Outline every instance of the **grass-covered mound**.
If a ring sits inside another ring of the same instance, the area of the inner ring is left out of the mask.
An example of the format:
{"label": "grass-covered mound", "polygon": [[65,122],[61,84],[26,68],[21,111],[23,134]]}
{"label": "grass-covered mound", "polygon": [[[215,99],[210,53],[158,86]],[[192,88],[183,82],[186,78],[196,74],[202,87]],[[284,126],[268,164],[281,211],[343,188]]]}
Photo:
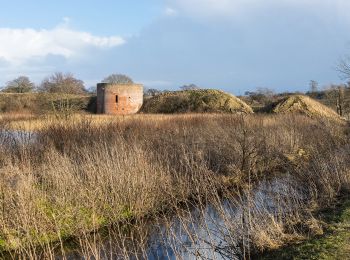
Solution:
{"label": "grass-covered mound", "polygon": [[148,99],[144,100],[144,104],[142,108],[142,112],[147,113],[181,113],[192,112],[201,113],[205,112],[210,113],[244,113],[248,114],[253,112],[252,108],[238,98],[230,94],[217,90],[188,90],[186,91],[179,91],[164,93]]}
{"label": "grass-covered mound", "polygon": [[341,121],[341,118],[335,111],[328,107],[324,105],[309,97],[301,95],[292,95],[281,100],[273,109],[273,113],[297,113],[306,115],[312,118],[324,118],[337,121]]}

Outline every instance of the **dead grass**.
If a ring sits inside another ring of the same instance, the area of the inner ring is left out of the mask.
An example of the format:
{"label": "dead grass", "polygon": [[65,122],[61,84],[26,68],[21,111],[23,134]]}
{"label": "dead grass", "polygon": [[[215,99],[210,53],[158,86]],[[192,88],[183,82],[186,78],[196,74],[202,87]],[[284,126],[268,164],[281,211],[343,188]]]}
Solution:
{"label": "dead grass", "polygon": [[7,113],[14,114],[12,113],[27,114],[35,114],[37,115],[42,114],[57,113],[57,110],[61,109],[62,105],[69,106],[72,112],[81,111],[92,110],[91,105],[94,98],[90,95],[78,95],[66,94],[44,93],[0,93],[0,113]]}
{"label": "dead grass", "polygon": [[304,114],[308,116],[313,118],[317,118],[321,119],[321,118],[340,122],[342,119],[336,112],[330,108],[324,105],[309,97],[300,95],[294,95],[289,97],[288,97],[280,102],[273,110],[274,113],[297,113]]}
{"label": "dead grass", "polygon": [[[236,252],[237,240],[247,252],[278,246],[300,234],[296,227],[310,218],[312,208],[330,203],[340,190],[349,183],[347,158],[349,141],[342,125],[327,125],[314,119],[292,115],[259,116],[200,114],[180,115],[140,115],[121,117],[99,116],[74,116],[67,120],[49,120],[45,118],[12,121],[0,121],[0,247],[30,258],[38,258],[37,246],[49,256],[56,255],[51,243],[56,241],[62,255],[66,253],[62,242],[68,238],[77,237],[87,254],[98,258],[101,249],[97,248],[96,237],[92,237],[95,244],[91,244],[90,232],[115,223],[131,223],[134,230],[143,227],[145,219],[172,223],[168,215],[181,216],[194,205],[204,212],[205,205],[212,203],[224,220],[224,226],[229,235],[222,235],[224,241],[230,254],[242,254],[242,250]],[[288,183],[288,193],[274,198],[278,201],[277,213],[272,214],[267,207],[262,208],[254,204],[251,196],[255,182],[263,178],[273,177],[276,173],[289,173],[299,181]],[[126,238],[132,236],[124,230],[125,225],[118,224],[115,233],[107,235],[117,237],[118,252],[125,257],[140,249],[135,245],[146,245],[147,231],[138,232],[138,238],[125,245]],[[30,129],[36,131],[35,139],[20,141],[4,132],[9,127],[17,129]],[[233,221],[222,206],[221,199],[225,198],[243,210],[236,214],[237,221]],[[187,233],[191,233],[187,225],[188,218],[180,218]],[[285,213],[281,209],[286,207],[291,210]],[[218,245],[212,243],[214,252]],[[137,252],[144,256],[145,252]]]}
{"label": "dead grass", "polygon": [[217,90],[211,90],[195,90],[179,91],[164,93],[145,100],[142,109],[143,112],[148,113],[192,113],[241,113],[248,114],[253,113],[252,108],[243,101],[233,95]]}
{"label": "dead grass", "polygon": [[205,115],[201,114],[188,113],[179,115],[156,114],[141,114],[121,116],[88,114],[80,113],[76,113],[69,116],[67,120],[58,119],[55,115],[45,115],[39,116],[31,114],[15,113],[8,114],[3,114],[0,118],[3,124],[6,124],[7,128],[13,130],[36,131],[47,129],[58,124],[71,125],[76,125],[83,122],[88,122],[92,125],[97,127],[101,125],[106,125],[116,123],[125,123],[129,121],[134,121],[151,122],[156,125],[164,121],[178,118],[182,118],[184,120],[193,120],[197,118],[201,119],[205,117],[206,119],[210,120],[217,117],[218,115],[214,113],[209,113]]}

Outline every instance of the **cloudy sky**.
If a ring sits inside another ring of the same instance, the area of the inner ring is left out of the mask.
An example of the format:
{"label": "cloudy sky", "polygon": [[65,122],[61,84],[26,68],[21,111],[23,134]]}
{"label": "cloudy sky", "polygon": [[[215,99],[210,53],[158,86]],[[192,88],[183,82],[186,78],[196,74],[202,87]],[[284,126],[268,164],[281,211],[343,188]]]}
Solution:
{"label": "cloudy sky", "polygon": [[193,83],[206,88],[218,88],[237,94],[260,87],[268,87],[278,91],[308,90],[309,80],[317,80],[321,85],[341,81],[335,68],[339,58],[350,52],[350,0],[344,0],[102,0],[62,0],[58,1],[36,0],[0,0],[0,86],[19,75],[27,75],[37,84],[46,76],[56,71],[70,72],[84,81],[87,87],[92,86],[111,73],[122,73],[130,75],[134,80],[150,87],[162,89],[175,89],[184,84]]}

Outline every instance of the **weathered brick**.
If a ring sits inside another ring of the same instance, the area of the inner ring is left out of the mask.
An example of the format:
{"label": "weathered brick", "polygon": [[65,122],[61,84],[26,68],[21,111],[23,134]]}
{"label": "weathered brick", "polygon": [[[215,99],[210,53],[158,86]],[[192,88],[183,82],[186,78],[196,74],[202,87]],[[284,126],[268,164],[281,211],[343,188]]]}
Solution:
{"label": "weathered brick", "polygon": [[124,115],[133,114],[137,113],[140,109],[143,103],[143,86],[138,84],[119,84],[99,83],[97,86],[97,113],[102,114],[107,114]]}

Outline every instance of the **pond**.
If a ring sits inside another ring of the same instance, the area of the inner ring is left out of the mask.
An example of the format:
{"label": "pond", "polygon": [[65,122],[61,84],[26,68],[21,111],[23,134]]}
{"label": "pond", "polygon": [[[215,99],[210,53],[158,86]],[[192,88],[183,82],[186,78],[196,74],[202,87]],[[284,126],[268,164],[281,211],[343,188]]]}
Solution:
{"label": "pond", "polygon": [[193,205],[184,208],[173,216],[163,216],[156,220],[148,221],[134,226],[130,225],[126,230],[119,230],[109,231],[109,235],[103,239],[99,239],[91,237],[80,244],[94,250],[75,250],[68,255],[68,259],[79,259],[83,258],[98,259],[178,259],[241,259],[242,255],[246,255],[249,248],[249,243],[253,238],[251,229],[260,221],[259,225],[263,226],[266,221],[277,219],[282,219],[296,211],[303,204],[305,199],[304,192],[293,178],[288,174],[260,181],[250,193],[225,199],[201,206]]}

